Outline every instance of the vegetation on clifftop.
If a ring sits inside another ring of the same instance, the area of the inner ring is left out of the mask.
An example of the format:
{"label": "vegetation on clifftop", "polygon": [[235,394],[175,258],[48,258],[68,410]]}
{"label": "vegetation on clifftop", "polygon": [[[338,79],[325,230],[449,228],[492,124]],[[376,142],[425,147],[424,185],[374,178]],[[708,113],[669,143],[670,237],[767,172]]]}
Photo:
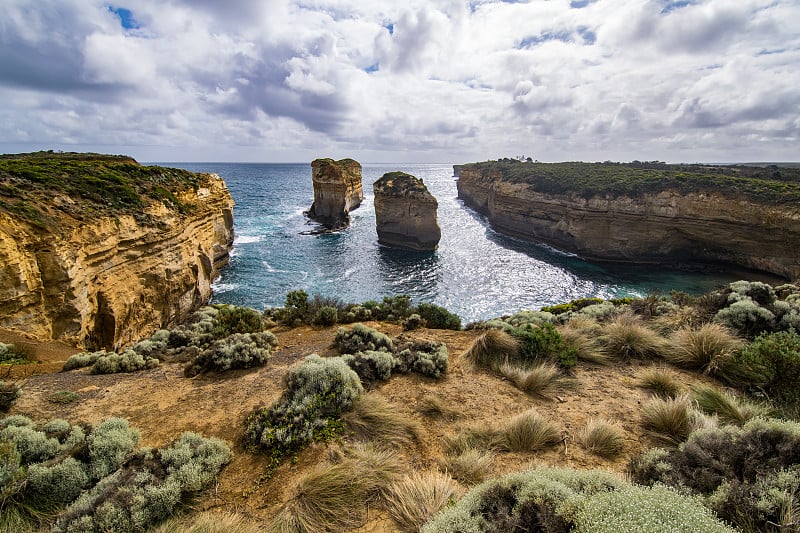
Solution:
{"label": "vegetation on clifftop", "polygon": [[[176,196],[179,192],[196,189],[200,185],[201,175],[183,170],[153,166],[143,166],[128,156],[75,153],[57,153],[49,151],[24,154],[0,154],[0,212],[6,212],[38,225],[46,225],[51,217],[45,206],[49,205],[79,220],[96,213],[108,215],[135,214],[150,200],[160,201],[170,208],[185,212],[190,206],[180,202]],[[59,201],[61,193],[65,197]]]}
{"label": "vegetation on clifftop", "polygon": [[598,195],[639,196],[645,194],[671,190],[684,194],[696,192],[717,192],[726,196],[781,203],[790,203],[800,200],[800,169],[774,166],[764,167],[698,165],[670,165],[662,163],[613,163],[609,162],[599,163],[571,162],[555,163],[523,162],[512,159],[497,160],[460,165],[461,170],[477,169],[483,177],[498,177],[512,183],[526,183],[538,192],[553,194],[577,194],[586,198]]}

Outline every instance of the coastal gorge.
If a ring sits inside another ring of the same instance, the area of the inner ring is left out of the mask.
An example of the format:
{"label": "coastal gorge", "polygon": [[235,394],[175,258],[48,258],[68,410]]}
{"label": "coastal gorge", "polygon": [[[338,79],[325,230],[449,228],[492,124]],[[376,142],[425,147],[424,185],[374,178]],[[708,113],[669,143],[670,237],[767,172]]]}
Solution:
{"label": "coastal gorge", "polygon": [[0,160],[0,327],[19,330],[41,339],[57,339],[86,348],[116,348],[146,337],[158,329],[178,324],[211,297],[211,282],[226,263],[233,241],[233,201],[224,181],[216,175],[145,166],[128,157],[46,152],[3,156]]}
{"label": "coastal gorge", "polygon": [[686,268],[704,268],[708,266],[730,266],[762,272],[788,279],[800,278],[800,171],[792,168],[648,164],[582,163],[539,163],[504,160],[454,166],[459,197],[468,206],[487,216],[493,227],[503,233],[546,244],[590,260],[627,263],[662,264]]}

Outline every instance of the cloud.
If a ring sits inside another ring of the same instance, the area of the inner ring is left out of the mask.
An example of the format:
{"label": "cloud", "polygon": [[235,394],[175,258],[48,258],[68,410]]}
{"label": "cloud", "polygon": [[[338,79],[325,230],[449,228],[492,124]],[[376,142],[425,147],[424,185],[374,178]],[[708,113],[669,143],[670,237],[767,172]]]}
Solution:
{"label": "cloud", "polygon": [[8,0],[0,24],[0,150],[53,148],[99,150],[108,145],[131,153],[160,154],[159,159],[220,158],[303,159],[319,150],[388,161],[465,161],[525,152],[541,160],[661,159],[671,161],[691,160],[796,159],[800,104],[800,38],[791,21],[800,19],[800,6],[789,0],[694,1],[624,0],[525,2],[434,0],[389,1],[319,0],[217,1],[209,0],[133,0],[113,4],[99,0]]}

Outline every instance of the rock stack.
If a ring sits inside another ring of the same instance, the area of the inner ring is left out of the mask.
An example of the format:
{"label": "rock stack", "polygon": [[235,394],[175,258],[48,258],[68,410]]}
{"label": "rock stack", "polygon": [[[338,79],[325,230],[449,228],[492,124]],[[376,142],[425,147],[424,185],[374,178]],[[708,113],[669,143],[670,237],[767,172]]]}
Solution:
{"label": "rock stack", "polygon": [[379,243],[391,247],[419,251],[433,251],[437,249],[441,234],[437,219],[438,202],[428,190],[421,179],[403,172],[389,172],[373,184],[377,231]]}
{"label": "rock stack", "polygon": [[311,164],[314,199],[312,206],[306,213],[308,217],[331,230],[337,230],[347,227],[350,221],[349,212],[358,207],[363,199],[362,180],[362,167],[358,162],[352,159],[344,159],[337,161],[326,158],[314,160]]}

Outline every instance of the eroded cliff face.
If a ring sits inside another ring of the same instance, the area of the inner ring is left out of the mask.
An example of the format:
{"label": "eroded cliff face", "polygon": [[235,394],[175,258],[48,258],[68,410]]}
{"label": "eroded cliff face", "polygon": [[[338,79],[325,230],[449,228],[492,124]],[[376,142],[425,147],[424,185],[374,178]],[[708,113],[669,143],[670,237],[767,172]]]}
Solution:
{"label": "eroded cliff face", "polygon": [[800,210],[796,204],[769,204],[708,192],[680,193],[669,190],[632,197],[607,195],[586,198],[578,195],[540,193],[525,183],[512,183],[491,172],[484,173],[466,164],[458,167],[458,195],[468,205],[488,216],[490,222],[498,231],[553,246],[591,260],[695,266],[705,264],[723,264],[765,272],[789,279],[800,278]]}
{"label": "eroded cliff face", "polygon": [[46,339],[60,339],[85,348],[118,347],[149,335],[157,329],[176,324],[211,297],[211,281],[226,262],[233,240],[233,201],[224,181],[216,175],[200,175],[197,188],[177,192],[172,197],[187,208],[181,211],[158,201],[148,200],[139,212],[112,216],[70,216],[68,212],[80,212],[80,204],[66,194],[56,193],[47,209],[48,224],[33,224],[10,213],[0,212],[0,327],[18,330]]}
{"label": "eroded cliff face", "polygon": [[441,234],[437,218],[438,201],[427,189],[421,179],[402,172],[392,172],[386,174],[374,183],[373,188],[377,230],[379,243],[387,246],[417,251],[433,251],[437,249]]}
{"label": "eroded cliff face", "polygon": [[349,212],[359,206],[363,200],[362,177],[362,168],[359,162],[352,159],[344,159],[337,161],[327,158],[314,160],[311,164],[314,201],[307,214],[311,218],[331,230],[341,229],[347,227],[350,221]]}

